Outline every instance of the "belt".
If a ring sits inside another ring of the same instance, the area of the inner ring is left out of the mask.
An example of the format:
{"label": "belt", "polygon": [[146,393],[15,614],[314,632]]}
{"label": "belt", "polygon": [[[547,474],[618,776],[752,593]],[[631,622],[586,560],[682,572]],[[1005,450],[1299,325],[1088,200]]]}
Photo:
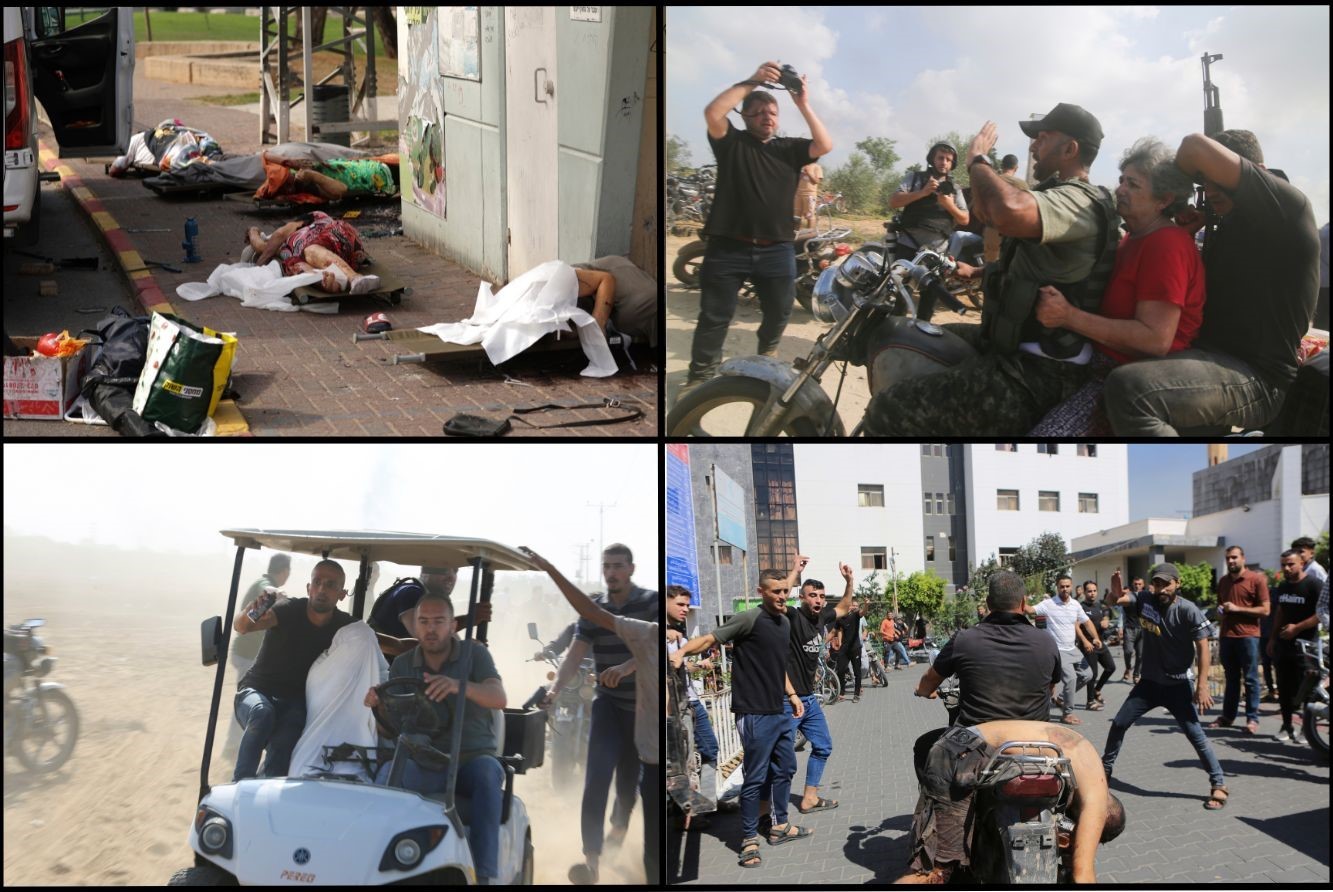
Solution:
{"label": "belt", "polygon": [[763,247],[784,243],[779,240],[771,240],[748,237],[726,236],[722,236],[722,238],[750,245]]}

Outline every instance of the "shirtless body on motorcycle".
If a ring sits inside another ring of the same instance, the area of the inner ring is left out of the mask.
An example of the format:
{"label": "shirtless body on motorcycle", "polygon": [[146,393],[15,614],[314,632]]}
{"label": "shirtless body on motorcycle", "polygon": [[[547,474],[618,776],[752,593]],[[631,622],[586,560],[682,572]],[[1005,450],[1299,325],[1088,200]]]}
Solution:
{"label": "shirtless body on motorcycle", "polygon": [[[1072,839],[1072,876],[1076,883],[1095,883],[1095,857],[1098,844],[1114,838],[1124,826],[1123,807],[1109,792],[1099,753],[1092,744],[1075,731],[1049,722],[1011,720],[996,720],[972,726],[993,749],[1009,741],[1044,741],[1058,745],[1069,760],[1075,781],[1075,790],[1068,814],[1076,824]],[[909,870],[896,884],[942,884],[957,865],[957,861]]]}

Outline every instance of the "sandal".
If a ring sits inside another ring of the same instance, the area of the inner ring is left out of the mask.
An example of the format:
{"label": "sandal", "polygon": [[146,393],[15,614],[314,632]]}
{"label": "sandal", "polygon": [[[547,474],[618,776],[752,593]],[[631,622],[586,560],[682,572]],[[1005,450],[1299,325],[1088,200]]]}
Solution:
{"label": "sandal", "polygon": [[812,835],[814,831],[805,827],[799,827],[789,822],[784,825],[775,826],[768,836],[768,842],[771,847],[806,838]]}
{"label": "sandal", "polygon": [[1072,725],[1077,725],[1082,724],[1082,720],[1071,713],[1063,716],[1060,721],[1065,724]]}
{"label": "sandal", "polygon": [[821,810],[828,810],[837,808],[839,804],[836,800],[832,800],[820,797],[813,806],[806,808],[798,805],[798,811],[803,814],[807,814]]}
{"label": "sandal", "polygon": [[1218,718],[1209,723],[1206,727],[1212,729],[1228,728],[1232,726],[1234,720],[1225,720]]}
{"label": "sandal", "polygon": [[1103,703],[1099,701],[1095,701],[1092,703],[1088,704],[1085,708],[1090,711],[1099,711],[1104,709]]}
{"label": "sandal", "polygon": [[1249,736],[1253,736],[1257,734],[1259,730],[1259,723],[1255,721],[1248,721],[1245,727],[1245,734]]}
{"label": "sandal", "polygon": [[761,865],[762,861],[760,853],[760,838],[756,836],[744,840],[741,847],[738,860],[739,866],[743,868],[755,868]]}
{"label": "sandal", "polygon": [[[1226,786],[1211,788],[1210,798],[1203,803],[1204,809],[1214,811],[1224,809],[1229,799],[1229,792]],[[1219,799],[1218,793],[1223,794]]]}

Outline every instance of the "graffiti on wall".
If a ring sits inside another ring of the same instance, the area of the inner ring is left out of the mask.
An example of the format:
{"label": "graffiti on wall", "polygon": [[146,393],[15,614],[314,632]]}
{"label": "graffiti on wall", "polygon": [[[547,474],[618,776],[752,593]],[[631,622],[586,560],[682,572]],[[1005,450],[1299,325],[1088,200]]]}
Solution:
{"label": "graffiti on wall", "polygon": [[411,114],[405,135],[405,153],[409,160],[414,197],[418,205],[444,217],[445,172],[443,159],[442,130],[438,123]]}
{"label": "graffiti on wall", "polygon": [[425,13],[420,26],[407,28],[405,51],[400,59],[398,93],[401,120],[406,122],[400,133],[400,151],[403,167],[404,197],[422,210],[441,218],[446,217],[445,148],[443,141],[444,116],[438,91],[431,86],[438,82],[438,46],[435,26],[441,8],[424,7]]}
{"label": "graffiti on wall", "polygon": [[479,9],[474,7],[437,7],[438,54],[439,74],[445,76],[480,81]]}

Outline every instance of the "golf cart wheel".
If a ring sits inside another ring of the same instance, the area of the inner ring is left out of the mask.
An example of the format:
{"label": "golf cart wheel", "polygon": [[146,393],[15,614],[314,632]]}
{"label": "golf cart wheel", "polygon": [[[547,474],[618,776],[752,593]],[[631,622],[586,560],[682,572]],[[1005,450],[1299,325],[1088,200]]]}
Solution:
{"label": "golf cart wheel", "polygon": [[167,882],[167,886],[215,886],[224,885],[233,886],[238,884],[233,876],[227,872],[210,863],[205,863],[177,871]]}
{"label": "golf cart wheel", "polygon": [[534,882],[534,875],[535,853],[531,837],[530,829],[525,835],[523,862],[519,883],[519,885],[531,886]]}

